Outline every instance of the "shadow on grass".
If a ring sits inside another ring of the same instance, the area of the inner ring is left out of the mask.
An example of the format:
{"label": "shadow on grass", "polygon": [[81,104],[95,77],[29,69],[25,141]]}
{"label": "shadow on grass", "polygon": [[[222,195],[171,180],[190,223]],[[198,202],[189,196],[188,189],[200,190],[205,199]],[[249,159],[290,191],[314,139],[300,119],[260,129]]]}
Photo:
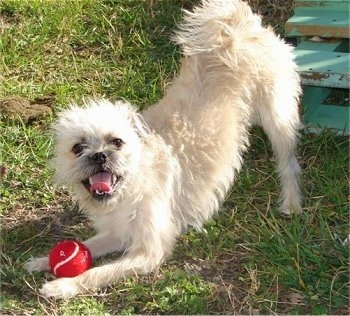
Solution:
{"label": "shadow on grass", "polygon": [[23,281],[28,273],[24,270],[23,265],[29,258],[39,256],[47,255],[56,242],[66,239],[80,239],[90,231],[92,232],[92,228],[88,224],[86,219],[80,214],[76,207],[71,211],[66,211],[61,207],[53,208],[47,207],[34,210],[30,210],[19,208],[8,214],[3,215],[1,235],[1,292],[10,294],[22,299],[24,293],[28,294],[28,289]]}

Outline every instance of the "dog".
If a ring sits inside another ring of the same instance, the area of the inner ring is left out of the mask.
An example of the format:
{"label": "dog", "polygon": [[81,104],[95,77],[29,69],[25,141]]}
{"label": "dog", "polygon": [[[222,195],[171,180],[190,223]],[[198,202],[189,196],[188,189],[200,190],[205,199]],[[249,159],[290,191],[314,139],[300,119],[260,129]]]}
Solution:
{"label": "dog", "polygon": [[[298,101],[301,93],[300,82],[291,47],[273,33],[271,28],[262,26],[260,17],[254,14],[248,4],[239,0],[204,0],[192,12],[185,11],[182,23],[174,35],[175,42],[181,46],[183,55],[179,73],[161,100],[141,113],[132,105],[124,101],[111,102],[105,99],[89,100],[81,106],[73,104],[61,113],[53,128],[55,137],[54,158],[55,176],[57,183],[71,187],[82,209],[93,223],[98,234],[84,242],[95,259],[113,251],[123,253],[116,261],[91,269],[73,278],[61,278],[45,283],[40,291],[46,297],[66,298],[96,290],[129,275],[151,273],[171,255],[178,236],[189,227],[199,228],[217,212],[242,165],[242,154],[248,149],[250,127],[254,124],[261,125],[271,142],[281,183],[281,212],[288,215],[301,212],[300,169],[295,153],[299,130],[301,125],[298,113]],[[25,267],[29,272],[50,270],[48,256],[29,260]]]}

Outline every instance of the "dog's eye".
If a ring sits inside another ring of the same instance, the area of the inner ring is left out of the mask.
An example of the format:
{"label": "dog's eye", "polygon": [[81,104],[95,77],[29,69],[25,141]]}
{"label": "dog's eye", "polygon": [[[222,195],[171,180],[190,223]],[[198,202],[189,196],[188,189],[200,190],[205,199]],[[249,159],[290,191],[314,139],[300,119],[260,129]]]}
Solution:
{"label": "dog's eye", "polygon": [[118,138],[114,138],[114,140],[113,138],[111,142],[117,149],[121,149],[121,147],[122,147],[124,143],[122,139]]}
{"label": "dog's eye", "polygon": [[72,152],[77,156],[79,157],[87,146],[84,144],[75,144],[72,148]]}

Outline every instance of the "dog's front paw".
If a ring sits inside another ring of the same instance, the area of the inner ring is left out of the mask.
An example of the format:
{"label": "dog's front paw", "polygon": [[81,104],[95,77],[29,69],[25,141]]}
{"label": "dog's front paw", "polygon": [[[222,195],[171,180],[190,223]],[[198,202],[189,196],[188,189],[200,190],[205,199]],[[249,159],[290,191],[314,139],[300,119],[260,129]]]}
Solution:
{"label": "dog's front paw", "polygon": [[69,298],[75,296],[80,293],[82,293],[83,288],[77,279],[78,278],[61,278],[53,281],[48,282],[44,284],[40,291],[41,294],[48,298],[52,297],[53,298]]}
{"label": "dog's front paw", "polygon": [[34,258],[28,261],[24,264],[24,268],[30,273],[34,271],[48,271],[50,270],[49,259],[48,257],[41,257],[39,258]]}

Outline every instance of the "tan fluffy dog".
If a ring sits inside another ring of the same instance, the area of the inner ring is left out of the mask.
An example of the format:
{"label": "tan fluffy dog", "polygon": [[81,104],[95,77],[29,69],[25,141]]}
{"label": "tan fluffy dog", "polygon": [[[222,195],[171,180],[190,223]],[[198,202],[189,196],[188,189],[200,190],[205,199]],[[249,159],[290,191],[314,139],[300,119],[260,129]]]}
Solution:
{"label": "tan fluffy dog", "polygon": [[[54,164],[58,183],[70,186],[77,197],[81,208],[91,219],[97,231],[96,236],[84,242],[90,249],[94,258],[113,252],[124,252],[116,262],[93,268],[74,278],[61,278],[44,284],[41,291],[47,297],[68,297],[104,286],[128,275],[149,273],[159,266],[172,252],[176,239],[183,230],[190,226],[198,228],[217,211],[241,166],[243,153],[248,147],[249,128],[255,123],[261,124],[270,139],[277,162],[277,168],[281,182],[281,211],[286,214],[301,211],[301,198],[298,185],[300,169],[294,153],[299,125],[297,102],[300,92],[299,80],[291,49],[268,28],[263,28],[259,17],[253,14],[248,5],[238,0],[206,0],[191,13],[186,11],[183,23],[174,37],[176,42],[182,46],[184,56],[180,73],[161,101],[140,115],[131,105],[124,102],[111,103],[105,99],[87,102],[83,108],[73,105],[61,114],[54,128],[56,141]],[[49,270],[48,257],[32,259],[25,267],[29,270]]]}

